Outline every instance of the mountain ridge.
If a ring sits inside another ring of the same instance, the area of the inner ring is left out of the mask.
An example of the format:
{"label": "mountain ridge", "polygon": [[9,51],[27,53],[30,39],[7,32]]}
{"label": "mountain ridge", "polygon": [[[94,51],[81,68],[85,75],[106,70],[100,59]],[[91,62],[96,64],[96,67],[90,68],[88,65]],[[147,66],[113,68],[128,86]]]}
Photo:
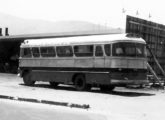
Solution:
{"label": "mountain ridge", "polygon": [[77,32],[81,32],[106,33],[114,31],[112,32],[122,33],[123,31],[123,30],[119,28],[115,29],[117,28],[106,27],[108,26],[96,25],[96,24],[84,21],[74,21],[76,20],[68,21],[59,21],[55,22],[43,20],[35,19],[26,19],[17,17],[12,15],[8,15],[6,14],[0,13],[0,27],[3,28],[3,35],[5,34],[4,32],[4,28],[7,27],[9,28],[9,35],[14,35],[31,34],[37,34],[48,33],[52,33]]}

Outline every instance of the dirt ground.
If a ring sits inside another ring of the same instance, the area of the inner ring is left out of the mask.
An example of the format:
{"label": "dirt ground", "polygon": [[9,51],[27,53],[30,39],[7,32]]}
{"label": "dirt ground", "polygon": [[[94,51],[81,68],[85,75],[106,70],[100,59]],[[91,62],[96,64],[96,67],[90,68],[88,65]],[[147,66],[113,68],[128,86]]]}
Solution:
{"label": "dirt ground", "polygon": [[[124,120],[164,120],[165,118],[165,113],[164,115],[165,107],[165,90],[161,89],[153,88],[145,88],[139,89],[119,87],[115,88],[113,92],[109,93],[103,93],[99,91],[99,88],[94,88],[90,91],[82,92],[75,91],[75,90],[72,86],[68,86],[60,85],[57,89],[53,88],[47,83],[41,82],[37,82],[33,87],[25,86],[23,83],[22,78],[20,78],[16,75],[12,74],[0,74],[0,95],[5,95],[17,97],[27,98],[31,98],[41,100],[47,100],[59,102],[64,102],[78,104],[82,105],[85,104],[90,106],[89,110],[84,109],[83,111],[87,111],[89,112],[102,114],[104,115],[106,119],[117,120],[121,119]],[[78,110],[78,108],[68,108],[70,112],[71,111],[74,110]],[[0,103],[2,106],[2,99]],[[36,103],[32,103],[30,104],[34,104]]]}

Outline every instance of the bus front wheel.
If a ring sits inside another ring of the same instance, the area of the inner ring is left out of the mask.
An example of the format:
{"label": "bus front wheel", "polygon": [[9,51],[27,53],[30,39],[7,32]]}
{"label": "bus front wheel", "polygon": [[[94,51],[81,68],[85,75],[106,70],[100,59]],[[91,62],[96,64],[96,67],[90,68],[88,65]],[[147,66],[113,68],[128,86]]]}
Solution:
{"label": "bus front wheel", "polygon": [[25,85],[30,86],[34,85],[35,81],[33,81],[31,80],[31,76],[29,72],[28,73],[24,73],[23,76],[23,80]]}
{"label": "bus front wheel", "polygon": [[74,82],[76,90],[80,91],[89,90],[91,89],[91,85],[86,84],[86,80],[84,75],[82,74],[80,74],[76,76]]}

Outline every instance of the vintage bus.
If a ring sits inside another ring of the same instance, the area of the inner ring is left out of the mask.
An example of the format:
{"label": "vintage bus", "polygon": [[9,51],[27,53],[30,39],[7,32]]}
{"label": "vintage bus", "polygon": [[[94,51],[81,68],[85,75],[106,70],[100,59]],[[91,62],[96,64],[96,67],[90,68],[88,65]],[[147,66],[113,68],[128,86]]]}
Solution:
{"label": "vintage bus", "polygon": [[27,40],[22,43],[20,47],[20,52],[19,67],[20,75],[23,79],[25,85],[33,85],[37,81],[43,81],[48,82],[55,87],[60,84],[68,84],[74,85],[77,90],[81,91],[90,89],[94,86],[100,87],[102,91],[113,90],[117,86],[135,85],[139,85],[148,83],[147,78],[147,71],[146,42],[142,38],[136,37],[129,34],[113,34],[108,35],[101,35],[81,36],[73,37],[55,38]]}

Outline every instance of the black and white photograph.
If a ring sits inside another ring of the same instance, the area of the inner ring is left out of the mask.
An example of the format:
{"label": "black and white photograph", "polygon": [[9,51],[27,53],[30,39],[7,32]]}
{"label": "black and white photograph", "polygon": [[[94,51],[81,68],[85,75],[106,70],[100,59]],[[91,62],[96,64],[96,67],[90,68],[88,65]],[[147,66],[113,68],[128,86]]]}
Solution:
{"label": "black and white photograph", "polygon": [[164,110],[165,112],[165,9],[163,0],[0,0],[0,120],[165,120]]}

